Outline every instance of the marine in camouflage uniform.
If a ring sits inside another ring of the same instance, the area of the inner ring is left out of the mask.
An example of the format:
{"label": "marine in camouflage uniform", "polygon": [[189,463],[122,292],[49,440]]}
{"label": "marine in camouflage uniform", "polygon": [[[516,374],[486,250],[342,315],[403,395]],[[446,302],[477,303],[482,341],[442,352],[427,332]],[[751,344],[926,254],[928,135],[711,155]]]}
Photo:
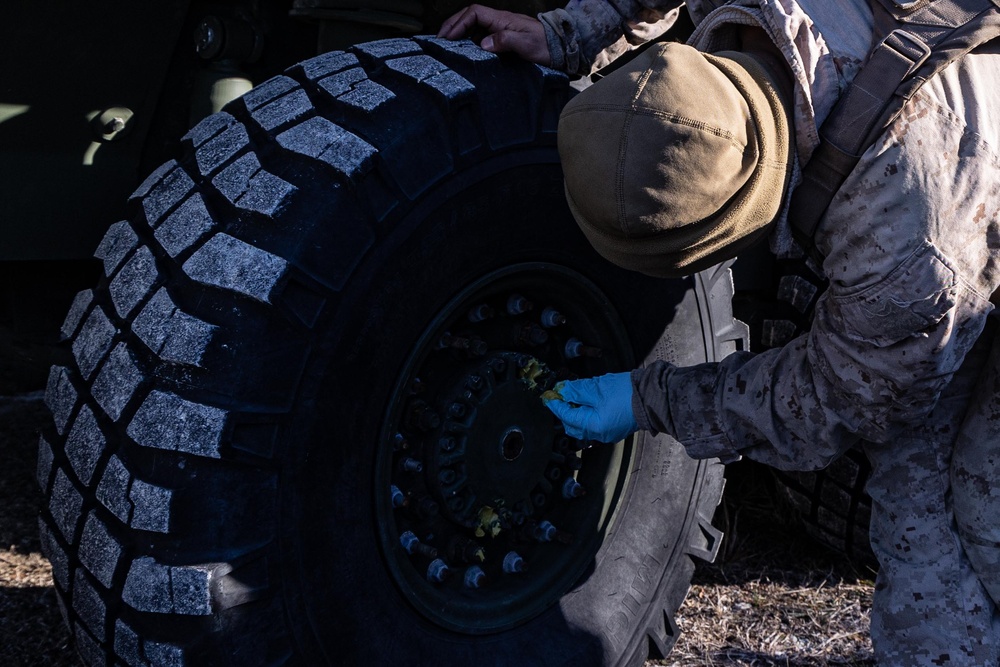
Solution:
{"label": "marine in camouflage uniform", "polygon": [[[989,299],[1000,283],[1000,45],[993,43],[970,54],[927,83],[858,164],[831,204],[816,238],[829,288],[817,304],[811,330],[783,347],[756,354],[741,351],[717,363],[681,368],[659,361],[632,373],[634,414],[639,428],[674,435],[693,457],[734,461],[743,456],[781,469],[818,470],[859,442],[874,465],[868,488],[873,501],[872,544],[881,566],[876,585],[871,633],[879,665],[890,666],[998,665],[1000,629],[995,601],[1000,597],[1000,350],[987,319],[993,307]],[[739,48],[736,26],[760,26],[782,53],[794,80],[795,163],[792,186],[818,143],[817,130],[867,54],[872,36],[872,13],[865,0],[737,0],[712,12],[716,3],[688,2],[697,29],[689,43],[706,53]],[[679,3],[650,0],[572,0],[566,8],[541,15],[554,67],[587,73],[601,52],[637,26],[636,18],[668,17]],[[780,256],[796,254],[787,221],[779,220],[771,236],[772,249]]]}

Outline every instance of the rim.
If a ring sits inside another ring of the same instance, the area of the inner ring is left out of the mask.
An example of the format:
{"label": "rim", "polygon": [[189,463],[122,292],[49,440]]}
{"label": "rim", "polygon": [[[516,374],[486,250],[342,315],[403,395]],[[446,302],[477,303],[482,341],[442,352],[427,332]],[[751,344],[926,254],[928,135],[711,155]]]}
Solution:
{"label": "rim", "polygon": [[579,273],[558,265],[529,263],[493,271],[462,291],[427,326],[405,363],[385,413],[376,458],[376,522],[384,562],[405,598],[434,624],[466,634],[481,634],[516,627],[554,605],[591,567],[628,483],[633,443],[597,446],[565,436],[557,419],[543,405],[540,395],[561,380],[631,369],[634,358],[623,323],[602,290]]}

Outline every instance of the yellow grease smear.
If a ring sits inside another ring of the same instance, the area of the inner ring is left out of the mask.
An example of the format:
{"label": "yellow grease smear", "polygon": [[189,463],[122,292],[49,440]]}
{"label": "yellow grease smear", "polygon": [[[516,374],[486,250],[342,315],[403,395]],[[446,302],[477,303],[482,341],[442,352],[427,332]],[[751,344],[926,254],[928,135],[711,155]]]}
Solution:
{"label": "yellow grease smear", "polygon": [[560,400],[564,400],[562,395],[559,390],[559,384],[554,389],[545,391],[541,395],[542,401]]}
{"label": "yellow grease smear", "polygon": [[491,506],[485,506],[479,511],[475,528],[474,533],[476,537],[482,537],[488,534],[490,537],[494,538],[501,532],[500,517]]}
{"label": "yellow grease smear", "polygon": [[528,386],[530,390],[538,390],[537,378],[549,371],[542,362],[535,358],[531,358],[527,365],[520,368],[519,372],[519,376]]}

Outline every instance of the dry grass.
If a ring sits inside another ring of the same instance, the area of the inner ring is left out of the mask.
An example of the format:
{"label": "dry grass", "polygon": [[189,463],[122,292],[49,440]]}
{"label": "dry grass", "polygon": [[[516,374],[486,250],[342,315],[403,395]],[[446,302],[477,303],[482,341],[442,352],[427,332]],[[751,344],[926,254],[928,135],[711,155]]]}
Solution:
{"label": "dry grass", "polygon": [[793,530],[790,518],[774,503],[770,477],[761,469],[744,463],[730,469],[726,500],[715,521],[728,532],[717,563],[698,566],[691,590],[676,619],[682,634],[668,659],[653,664],[675,667],[704,667],[718,665],[756,667],[809,667],[874,665],[868,630],[874,573],[856,569],[853,564],[811,543]]}
{"label": "dry grass", "polygon": [[[850,564],[812,546],[790,531],[771,499],[765,479],[756,469],[741,464],[731,469],[727,499],[715,521],[728,532],[718,564],[699,564],[692,589],[676,619],[682,634],[669,659],[652,664],[676,667],[744,666],[816,667],[830,665],[873,665],[867,631],[871,592],[871,573],[857,573]],[[51,569],[40,553],[36,521],[42,498],[34,479],[37,431],[46,416],[39,393],[16,398],[0,398],[0,523],[0,665],[16,667],[77,667],[81,665],[62,621],[51,584]]]}

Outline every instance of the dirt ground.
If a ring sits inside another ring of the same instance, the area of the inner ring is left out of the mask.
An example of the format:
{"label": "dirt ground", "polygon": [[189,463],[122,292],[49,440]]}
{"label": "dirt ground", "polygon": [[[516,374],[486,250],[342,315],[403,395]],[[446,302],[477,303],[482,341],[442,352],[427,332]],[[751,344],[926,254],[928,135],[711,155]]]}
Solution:
{"label": "dirt ground", "polygon": [[[874,665],[867,633],[872,589],[872,573],[856,571],[849,563],[803,540],[775,507],[763,471],[741,464],[731,467],[725,503],[716,518],[716,524],[728,531],[719,560],[715,565],[699,564],[690,594],[675,619],[682,633],[673,652],[665,659],[647,664],[675,667],[739,666],[750,667],[803,667]],[[51,583],[49,566],[40,553],[36,519],[43,500],[34,477],[38,431],[47,416],[40,391],[0,397],[0,635],[0,664],[9,667],[81,667],[61,618]]]}

